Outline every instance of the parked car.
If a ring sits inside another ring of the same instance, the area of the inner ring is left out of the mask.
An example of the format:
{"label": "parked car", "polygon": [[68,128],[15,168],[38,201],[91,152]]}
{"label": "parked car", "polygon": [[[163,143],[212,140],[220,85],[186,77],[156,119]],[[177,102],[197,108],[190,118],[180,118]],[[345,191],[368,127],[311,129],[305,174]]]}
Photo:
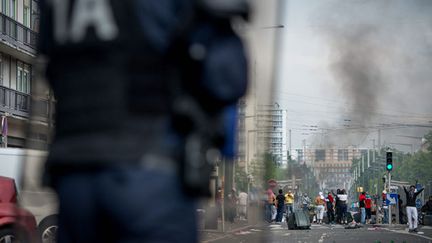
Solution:
{"label": "parked car", "polygon": [[35,242],[37,238],[37,229],[36,220],[33,214],[27,210],[20,207],[17,203],[17,192],[15,182],[15,180],[11,178],[0,176],[0,242]]}
{"label": "parked car", "polygon": [[57,223],[58,201],[56,195],[51,189],[44,187],[41,183],[43,164],[47,155],[46,151],[29,150],[10,148],[0,149],[0,176],[7,176],[15,179],[16,182],[21,182],[17,184],[18,198],[19,205],[32,213],[36,219],[37,225],[37,233],[41,242],[46,243],[56,242],[58,225]]}

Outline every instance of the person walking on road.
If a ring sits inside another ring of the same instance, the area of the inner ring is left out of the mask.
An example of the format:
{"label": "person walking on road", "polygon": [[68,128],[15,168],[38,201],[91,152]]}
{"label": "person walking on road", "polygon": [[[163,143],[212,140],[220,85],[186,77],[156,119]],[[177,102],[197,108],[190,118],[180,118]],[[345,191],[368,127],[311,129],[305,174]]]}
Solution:
{"label": "person walking on road", "polygon": [[347,201],[348,197],[346,193],[345,189],[339,190],[339,193],[337,194],[336,195],[337,200],[339,200],[338,205],[339,203],[338,212],[338,216],[341,224],[347,224]]}
{"label": "person walking on road", "polygon": [[234,223],[237,213],[237,208],[238,198],[236,194],[236,189],[234,188],[233,187],[230,194],[228,194],[228,218],[229,222]]}
{"label": "person walking on road", "polygon": [[409,225],[409,232],[418,232],[417,228],[418,220],[418,214],[416,206],[416,199],[419,194],[425,189],[423,188],[421,189],[416,192],[416,187],[413,185],[411,185],[409,191],[407,190],[405,186],[403,187],[406,194],[406,201],[407,199],[406,205],[407,217]]}
{"label": "person walking on road", "polygon": [[371,219],[372,214],[371,210],[372,206],[372,199],[370,195],[366,192],[365,206],[366,216],[366,223],[369,224]]}
{"label": "person walking on road", "polygon": [[275,206],[276,197],[273,192],[271,188],[270,188],[266,191],[267,197],[266,206],[265,211],[266,219],[269,223],[274,221],[276,217],[276,213]]}
{"label": "person walking on road", "polygon": [[399,222],[400,224],[404,224],[406,223],[404,219],[403,207],[403,203],[404,203],[399,193],[398,196],[398,207],[399,213],[398,211],[399,217]]}
{"label": "person walking on road", "polygon": [[325,206],[324,208],[325,202],[325,197],[323,196],[323,192],[319,192],[319,194],[315,199],[316,208],[317,218],[317,224],[322,224],[323,214],[324,216],[324,212]]}
{"label": "person walking on road", "polygon": [[279,193],[277,197],[276,198],[276,203],[277,211],[276,222],[282,222],[283,214],[285,207],[285,196],[283,194],[283,190],[281,189],[279,189]]}
{"label": "person walking on road", "polygon": [[311,200],[308,196],[307,193],[304,193],[302,197],[302,205],[303,211],[307,212],[309,211],[309,207]]}
{"label": "person walking on road", "polygon": [[388,209],[389,205],[388,207],[386,200],[387,196],[387,191],[385,190],[384,189],[381,196],[382,204],[382,212],[383,216],[382,223],[387,224],[388,224],[389,217],[388,214]]}
{"label": "person walking on road", "polygon": [[336,221],[338,224],[343,223],[342,220],[341,209],[341,205],[340,200],[338,196],[339,195],[341,194],[341,189],[337,189],[336,195],[333,191],[331,191],[333,195],[335,198],[335,203],[336,217]]}
{"label": "person walking on road", "polygon": [[246,192],[242,191],[239,194],[238,198],[238,202],[239,218],[241,220],[246,220],[247,218],[248,204],[249,206],[248,199],[248,195]]}
{"label": "person walking on road", "polygon": [[329,191],[326,200],[325,198],[326,204],[327,213],[328,223],[330,224],[334,224],[335,219],[334,208],[334,199],[330,192]]}
{"label": "person walking on road", "polygon": [[291,191],[287,191],[289,192],[285,194],[285,202],[286,210],[285,210],[287,215],[291,214],[292,212],[293,214],[293,207],[295,199],[294,195]]}
{"label": "person walking on road", "polygon": [[366,217],[365,202],[366,198],[365,194],[367,193],[363,192],[359,195],[359,207],[361,215],[361,224],[365,224],[366,222]]}

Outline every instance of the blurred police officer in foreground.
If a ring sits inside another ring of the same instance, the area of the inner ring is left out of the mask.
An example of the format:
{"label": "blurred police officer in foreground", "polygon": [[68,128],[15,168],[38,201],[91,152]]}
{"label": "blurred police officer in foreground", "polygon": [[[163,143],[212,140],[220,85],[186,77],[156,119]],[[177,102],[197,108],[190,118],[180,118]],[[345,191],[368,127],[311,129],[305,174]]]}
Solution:
{"label": "blurred police officer in foreground", "polygon": [[45,180],[58,192],[60,202],[59,215],[59,242],[197,242],[194,198],[208,194],[208,181],[213,161],[220,154],[232,155],[232,149],[226,146],[232,142],[233,106],[246,90],[246,62],[241,41],[232,30],[230,23],[232,17],[247,16],[247,6],[244,1],[174,0],[42,0],[39,50],[41,59],[46,60],[46,76],[56,98],[56,129],[46,166]]}

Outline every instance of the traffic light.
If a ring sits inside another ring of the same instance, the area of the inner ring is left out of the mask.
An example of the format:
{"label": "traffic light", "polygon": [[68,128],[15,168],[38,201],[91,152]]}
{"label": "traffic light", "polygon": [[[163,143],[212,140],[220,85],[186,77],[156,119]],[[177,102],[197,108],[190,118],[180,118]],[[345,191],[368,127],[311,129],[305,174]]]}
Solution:
{"label": "traffic light", "polygon": [[391,171],[393,168],[392,152],[386,152],[386,167],[387,171]]}

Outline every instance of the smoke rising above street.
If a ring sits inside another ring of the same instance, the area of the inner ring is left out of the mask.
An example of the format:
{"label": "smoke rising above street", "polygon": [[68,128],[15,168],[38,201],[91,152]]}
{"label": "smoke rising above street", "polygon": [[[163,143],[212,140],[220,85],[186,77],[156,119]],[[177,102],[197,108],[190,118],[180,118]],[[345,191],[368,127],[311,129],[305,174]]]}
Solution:
{"label": "smoke rising above street", "polygon": [[[340,111],[344,118],[349,118],[349,122],[343,124],[343,130],[348,131],[357,128],[354,135],[350,135],[348,143],[357,144],[364,142],[365,138],[364,133],[378,127],[384,127],[400,125],[432,124],[432,104],[429,98],[432,88],[431,78],[432,74],[432,35],[432,2],[428,1],[328,1],[318,7],[310,21],[314,31],[328,46],[328,68],[338,93],[347,102]],[[329,128],[334,128],[330,136],[334,136],[333,140],[340,140],[338,135],[346,136],[337,131],[338,125],[331,124]],[[423,128],[412,128],[408,133],[420,136],[424,134],[427,129]],[[407,132],[402,130],[398,133]]]}

